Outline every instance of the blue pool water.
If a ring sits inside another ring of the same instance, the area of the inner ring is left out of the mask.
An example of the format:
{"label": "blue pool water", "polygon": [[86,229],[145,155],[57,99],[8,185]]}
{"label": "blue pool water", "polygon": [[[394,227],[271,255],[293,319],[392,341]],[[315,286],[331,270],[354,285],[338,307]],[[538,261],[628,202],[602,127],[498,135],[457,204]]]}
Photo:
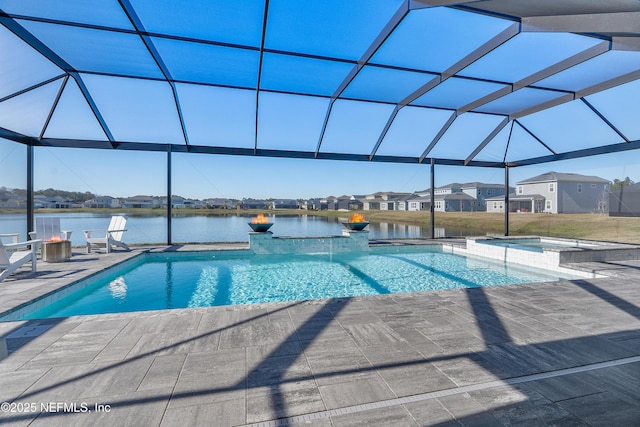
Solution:
{"label": "blue pool water", "polygon": [[48,305],[22,316],[21,319],[33,319],[107,313],[290,301],[461,288],[515,284],[556,280],[570,278],[545,270],[533,271],[506,264],[444,253],[439,246],[374,248],[369,252],[340,254],[252,255],[245,251],[217,251],[163,254],[147,254],[124,268],[117,268],[100,279],[75,285],[78,290]]}

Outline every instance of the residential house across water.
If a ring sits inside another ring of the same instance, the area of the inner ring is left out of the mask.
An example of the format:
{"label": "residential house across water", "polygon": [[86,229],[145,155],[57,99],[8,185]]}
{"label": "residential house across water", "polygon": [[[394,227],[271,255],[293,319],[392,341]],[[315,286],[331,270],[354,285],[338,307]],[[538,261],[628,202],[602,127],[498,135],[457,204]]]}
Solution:
{"label": "residential house across water", "polygon": [[362,201],[363,206],[362,209],[367,210],[398,210],[397,205],[399,203],[405,203],[407,198],[410,196],[410,193],[382,192],[376,192],[376,193],[365,195]]}
{"label": "residential house across water", "polygon": [[236,206],[236,201],[231,199],[217,198],[209,198],[203,201],[209,209],[234,209]]}
{"label": "residential house across water", "polygon": [[[496,195],[504,195],[504,185],[475,182],[470,183],[453,183],[443,186],[434,189],[435,200],[434,203],[434,210],[441,212],[464,212],[487,211],[487,199]],[[407,201],[407,210],[429,210],[431,201],[430,189],[415,192]]]}
{"label": "residential house across water", "polygon": [[[516,183],[515,193],[509,195],[509,212],[580,213],[609,213],[609,181],[600,177],[569,173],[548,172]],[[504,212],[504,196],[487,199],[488,212]]]}
{"label": "residential house across water", "polygon": [[268,203],[267,201],[262,199],[258,199],[244,198],[241,202],[241,208],[244,209],[268,209]]}
{"label": "residential house across water", "polygon": [[343,195],[338,197],[327,197],[327,210],[359,210],[363,209],[363,202],[359,200],[354,196]]}
{"label": "residential house across water", "polygon": [[327,204],[325,199],[323,203],[323,200],[318,198],[312,198],[314,199],[309,199],[305,201],[301,207],[302,209],[311,210],[320,210],[327,209]]}
{"label": "residential house across water", "polygon": [[121,208],[121,203],[120,199],[109,196],[99,196],[84,202],[84,208]]}
{"label": "residential house across water", "polygon": [[34,208],[57,209],[67,209],[71,208],[76,207],[73,201],[59,196],[53,197],[49,197],[38,195],[34,197]]}
{"label": "residential house across water", "polygon": [[277,199],[272,201],[272,205],[273,209],[297,209],[299,208],[299,204],[297,200],[293,199]]}
{"label": "residential house across water", "polygon": [[158,208],[162,206],[162,200],[149,196],[138,195],[133,197],[127,198],[122,200],[122,208]]}

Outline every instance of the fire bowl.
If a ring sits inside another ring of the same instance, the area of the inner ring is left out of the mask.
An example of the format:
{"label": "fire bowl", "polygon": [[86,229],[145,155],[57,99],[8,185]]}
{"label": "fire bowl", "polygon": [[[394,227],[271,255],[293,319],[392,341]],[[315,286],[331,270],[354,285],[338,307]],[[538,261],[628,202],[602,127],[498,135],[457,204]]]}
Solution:
{"label": "fire bowl", "polygon": [[254,232],[266,232],[273,224],[274,223],[248,223]]}
{"label": "fire bowl", "polygon": [[342,224],[348,229],[354,231],[362,231],[369,223],[369,221],[366,221],[362,222],[343,222]]}

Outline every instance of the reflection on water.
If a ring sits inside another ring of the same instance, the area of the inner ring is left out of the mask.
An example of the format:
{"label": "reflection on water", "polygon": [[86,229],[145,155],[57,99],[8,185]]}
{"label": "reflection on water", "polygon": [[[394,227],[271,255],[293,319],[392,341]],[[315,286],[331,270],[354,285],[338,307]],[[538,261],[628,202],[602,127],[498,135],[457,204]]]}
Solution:
{"label": "reflection on water", "polygon": [[108,288],[110,293],[113,298],[120,299],[125,299],[127,295],[127,285],[124,277],[120,276],[109,283]]}
{"label": "reflection on water", "polygon": [[[177,215],[172,216],[172,239],[174,243],[225,242],[248,242],[249,222],[252,215],[232,214],[221,216],[193,215]],[[349,213],[345,212],[345,218],[330,218],[304,214],[300,215],[269,215],[269,221],[275,223],[271,230],[275,236],[330,236],[341,235],[344,228],[342,222],[347,220]],[[128,215],[127,230],[124,235],[124,241],[129,244],[152,243],[167,243],[167,222],[165,216],[146,216]],[[62,229],[72,231],[72,246],[85,246],[83,230],[105,229],[109,223],[111,214],[103,213],[79,213],[37,214],[36,217],[60,217]],[[381,222],[371,222],[368,227],[371,239],[416,238],[430,238],[429,227]],[[23,214],[0,214],[0,234],[21,232],[21,238],[25,240],[26,222]],[[435,237],[456,236],[462,234],[452,230],[446,231],[442,228],[435,228]],[[114,215],[119,213],[114,210]]]}

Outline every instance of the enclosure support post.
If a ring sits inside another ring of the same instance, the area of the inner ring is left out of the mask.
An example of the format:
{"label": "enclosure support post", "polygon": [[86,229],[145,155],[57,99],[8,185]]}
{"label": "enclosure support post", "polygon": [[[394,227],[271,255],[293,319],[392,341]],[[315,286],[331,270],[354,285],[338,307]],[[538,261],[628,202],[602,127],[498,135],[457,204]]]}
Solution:
{"label": "enclosure support post", "polygon": [[34,223],[34,147],[31,145],[27,145],[27,165],[26,172],[27,176],[26,191],[26,205],[27,213],[26,211],[27,221],[26,240],[29,240],[29,235],[28,233],[35,230]]}
{"label": "enclosure support post", "polygon": [[504,188],[505,193],[504,210],[504,235],[509,237],[509,166],[505,165],[505,190]]}
{"label": "enclosure support post", "polygon": [[435,196],[435,165],[433,157],[430,162],[430,238],[433,239],[435,238],[435,220],[434,216],[435,210],[434,200]]}
{"label": "enclosure support post", "polygon": [[171,186],[172,178],[172,166],[171,162],[172,144],[168,144],[167,147],[167,245],[172,245],[172,190]]}

